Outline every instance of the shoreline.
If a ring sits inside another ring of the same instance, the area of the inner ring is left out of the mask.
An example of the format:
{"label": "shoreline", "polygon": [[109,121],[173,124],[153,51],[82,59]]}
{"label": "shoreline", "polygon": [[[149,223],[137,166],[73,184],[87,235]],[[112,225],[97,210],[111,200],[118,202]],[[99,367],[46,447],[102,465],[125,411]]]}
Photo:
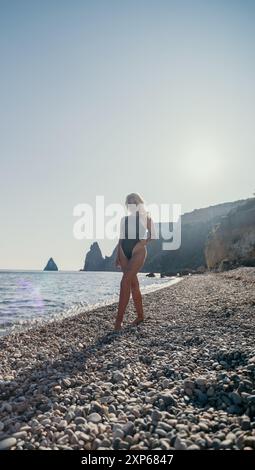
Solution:
{"label": "shoreline", "polygon": [[255,268],[240,268],[226,273],[211,273],[190,276],[169,287],[165,286],[153,292],[143,294],[146,321],[137,327],[128,326],[134,316],[133,306],[130,302],[126,317],[126,324],[121,333],[113,333],[113,316],[116,311],[116,303],[68,318],[0,338],[0,448],[20,449],[156,449],[169,450],[230,449],[255,449],[255,283]]}
{"label": "shoreline", "polygon": [[[5,336],[14,334],[40,327],[46,324],[50,324],[53,322],[63,321],[65,319],[74,317],[77,315],[83,314],[87,312],[97,310],[98,308],[107,307],[118,303],[118,295],[116,295],[116,299],[112,299],[107,301],[100,301],[93,304],[89,304],[88,306],[80,305],[78,304],[64,310],[58,311],[51,316],[45,318],[41,317],[38,320],[36,317],[28,320],[15,323],[11,326],[5,329],[0,325],[0,339]],[[146,295],[164,288],[170,287],[175,284],[181,281],[183,279],[176,276],[172,276],[169,280],[157,285],[156,283],[151,285],[141,286],[142,296]]]}

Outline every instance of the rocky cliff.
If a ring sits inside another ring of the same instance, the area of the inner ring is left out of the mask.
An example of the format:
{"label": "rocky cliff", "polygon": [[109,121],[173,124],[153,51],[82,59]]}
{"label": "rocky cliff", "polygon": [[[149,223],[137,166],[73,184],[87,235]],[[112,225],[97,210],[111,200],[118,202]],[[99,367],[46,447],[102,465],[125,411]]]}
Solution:
{"label": "rocky cliff", "polygon": [[54,258],[50,258],[47,264],[44,269],[44,271],[58,271],[58,267],[57,266],[53,259]]}
{"label": "rocky cliff", "polygon": [[228,214],[233,209],[243,204],[243,201],[234,201],[236,202],[226,203],[195,210],[191,212],[182,215],[182,236],[181,245],[178,250],[170,251],[163,251],[161,247],[163,243],[161,239],[151,243],[148,247],[148,255],[143,270],[147,272],[154,271],[166,273],[174,275],[179,272],[187,270],[190,271],[206,266],[204,248],[210,232],[215,225],[220,222],[221,218]]}
{"label": "rocky cliff", "polygon": [[220,224],[215,227],[209,237],[205,250],[205,255],[208,268],[213,269],[217,268],[224,269],[229,267],[243,264],[246,265],[255,265],[255,198],[252,198],[237,208],[233,210],[226,216],[222,219]]}
{"label": "rocky cliff", "polygon": [[[143,272],[161,272],[173,275],[182,270],[193,270],[206,265],[205,252],[205,247],[208,237],[214,226],[220,223],[221,219],[234,209],[246,203],[242,200],[228,203],[225,203],[196,210],[182,215],[182,240],[181,247],[175,251],[162,251],[162,239],[160,238],[151,242],[148,246],[148,255],[143,268]],[[84,270],[92,270],[115,271],[114,261],[116,254],[116,247],[110,257],[103,258],[102,254],[97,242],[94,242],[86,256]],[[158,224],[157,228],[160,234],[160,227]],[[171,223],[169,223],[170,228],[171,230]]]}

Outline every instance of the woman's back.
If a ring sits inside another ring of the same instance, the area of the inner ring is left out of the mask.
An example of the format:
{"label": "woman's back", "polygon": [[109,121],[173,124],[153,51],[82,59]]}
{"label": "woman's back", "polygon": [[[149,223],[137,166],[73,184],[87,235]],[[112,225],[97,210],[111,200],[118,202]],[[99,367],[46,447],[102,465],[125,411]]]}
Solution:
{"label": "woman's back", "polygon": [[120,238],[121,240],[121,246],[125,255],[127,259],[131,259],[132,255],[133,249],[138,242],[146,238],[147,229],[145,224],[143,222],[143,217],[141,217],[138,211],[136,213],[125,217],[122,221]]}
{"label": "woman's back", "polygon": [[136,213],[125,217],[124,220],[124,227],[123,234],[124,236],[120,238],[127,239],[136,240],[138,241],[144,239],[146,236],[147,229],[146,226],[146,221],[142,220],[145,218],[138,212],[140,211],[136,211]]}

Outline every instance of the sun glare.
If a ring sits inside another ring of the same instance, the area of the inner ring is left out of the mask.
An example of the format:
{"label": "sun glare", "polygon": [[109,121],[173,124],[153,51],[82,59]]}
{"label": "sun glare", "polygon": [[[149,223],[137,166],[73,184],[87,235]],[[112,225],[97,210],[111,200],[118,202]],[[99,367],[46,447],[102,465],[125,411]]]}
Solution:
{"label": "sun glare", "polygon": [[213,147],[209,145],[199,144],[200,145],[195,145],[186,150],[182,161],[183,170],[187,176],[198,182],[209,182],[212,177],[215,178],[222,170],[222,160],[219,151]]}

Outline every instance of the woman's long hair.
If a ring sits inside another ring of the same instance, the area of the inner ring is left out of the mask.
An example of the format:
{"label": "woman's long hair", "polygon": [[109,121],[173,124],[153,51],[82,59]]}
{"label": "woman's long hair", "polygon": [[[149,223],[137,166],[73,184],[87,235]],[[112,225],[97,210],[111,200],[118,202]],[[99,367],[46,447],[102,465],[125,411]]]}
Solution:
{"label": "woman's long hair", "polygon": [[125,206],[130,210],[130,208],[134,207],[136,211],[139,211],[139,215],[141,219],[145,226],[147,225],[147,219],[149,216],[149,214],[146,208],[144,200],[139,193],[131,193],[126,196]]}

